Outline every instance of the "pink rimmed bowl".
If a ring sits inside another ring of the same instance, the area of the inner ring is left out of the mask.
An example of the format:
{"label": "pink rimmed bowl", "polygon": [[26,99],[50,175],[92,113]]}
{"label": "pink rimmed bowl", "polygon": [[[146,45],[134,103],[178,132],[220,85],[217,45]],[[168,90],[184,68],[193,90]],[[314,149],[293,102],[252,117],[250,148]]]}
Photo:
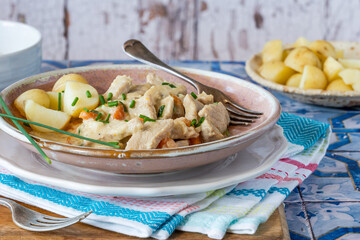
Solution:
{"label": "pink rimmed bowl", "polygon": [[[71,145],[52,141],[38,137],[34,137],[47,154],[52,160],[76,166],[97,170],[116,173],[125,173],[138,174],[166,172],[196,167],[221,160],[245,148],[271,129],[280,117],[281,109],[278,101],[272,94],[262,88],[242,79],[214,72],[185,68],[176,68],[180,71],[207,85],[217,88],[224,92],[240,105],[263,113],[264,114],[249,127],[231,125],[229,128],[230,136],[221,140],[185,147],[169,149],[135,150],[102,149]],[[188,88],[188,92],[195,91],[193,87],[176,77],[162,71],[143,65],[110,65],[106,66],[96,66],[73,68],[43,73],[18,81],[5,89],[0,93],[15,116],[20,116],[13,103],[17,96],[28,89],[39,88],[49,91],[57,79],[67,73],[78,73],[85,77],[91,85],[95,87],[99,93],[104,93],[115,77],[120,74],[130,76],[137,83],[144,82],[147,74],[153,72],[167,80],[181,83]],[[9,119],[0,119],[0,129],[17,140],[33,152],[37,152],[22,133],[17,130]]]}

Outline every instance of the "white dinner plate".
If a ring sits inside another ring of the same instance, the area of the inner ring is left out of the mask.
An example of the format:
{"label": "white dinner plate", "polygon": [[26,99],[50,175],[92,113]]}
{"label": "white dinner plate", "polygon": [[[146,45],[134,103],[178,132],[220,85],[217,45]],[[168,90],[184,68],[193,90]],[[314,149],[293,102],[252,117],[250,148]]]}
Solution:
{"label": "white dinner plate", "polygon": [[195,193],[209,191],[239,183],[250,179],[260,175],[267,171],[279,159],[286,149],[287,145],[287,141],[283,135],[282,128],[277,125],[267,132],[255,142],[248,147],[232,156],[218,162],[204,166],[173,172],[156,174],[138,175],[128,175],[103,172],[77,167],[54,161],[51,165],[44,161],[40,156],[26,149],[13,138],[0,131],[0,165],[4,167],[19,177],[37,182],[41,184],[47,184],[72,190],[98,194],[130,196],[139,196],[152,197]]}

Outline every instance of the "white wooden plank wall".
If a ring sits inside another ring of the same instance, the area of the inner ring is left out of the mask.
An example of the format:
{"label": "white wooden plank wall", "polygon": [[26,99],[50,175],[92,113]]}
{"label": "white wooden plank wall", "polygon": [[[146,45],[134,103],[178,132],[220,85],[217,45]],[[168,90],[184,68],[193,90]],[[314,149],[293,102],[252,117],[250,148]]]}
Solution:
{"label": "white wooden plank wall", "polygon": [[25,22],[38,28],[43,33],[43,58],[55,60],[70,59],[76,60],[97,59],[129,59],[121,50],[122,43],[131,38],[136,38],[141,40],[162,59],[195,60],[244,60],[260,50],[265,42],[272,39],[281,39],[285,42],[291,42],[301,35],[313,40],[318,39],[356,41],[360,41],[360,0],[100,0],[0,0],[0,19]]}

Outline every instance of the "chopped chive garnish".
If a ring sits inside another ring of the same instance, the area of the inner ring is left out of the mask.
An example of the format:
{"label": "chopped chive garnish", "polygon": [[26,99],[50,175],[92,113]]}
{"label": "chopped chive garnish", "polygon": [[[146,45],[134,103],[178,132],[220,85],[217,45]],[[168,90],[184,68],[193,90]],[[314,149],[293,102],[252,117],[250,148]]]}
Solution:
{"label": "chopped chive garnish", "polygon": [[148,121],[153,122],[157,121],[154,119],[152,119],[144,115],[141,115],[140,113],[139,117],[144,120],[144,123]]}
{"label": "chopped chive garnish", "polygon": [[201,125],[205,119],[205,117],[201,117],[197,124],[196,123],[195,128],[200,127],[198,126],[202,126]]}
{"label": "chopped chive garnish", "polygon": [[87,98],[91,98],[92,96],[92,95],[88,89],[86,92],[86,94]]}
{"label": "chopped chive garnish", "polygon": [[126,94],[124,92],[122,95],[122,99],[125,100],[126,100]]}
{"label": "chopped chive garnish", "polygon": [[132,108],[134,108],[135,104],[135,100],[132,100],[129,107]]}
{"label": "chopped chive garnish", "polygon": [[78,132],[79,135],[81,133],[81,129],[79,127]]}
{"label": "chopped chive garnish", "polygon": [[192,126],[196,125],[197,120],[195,119],[193,119],[190,124],[190,126]]}
{"label": "chopped chive garnish", "polygon": [[102,105],[106,103],[103,95],[99,95],[99,99],[101,104]]}
{"label": "chopped chive garnish", "polygon": [[130,120],[125,120],[123,121],[128,122]]}
{"label": "chopped chive garnish", "polygon": [[124,109],[124,112],[128,112],[126,105],[121,101],[119,101],[122,105]]}
{"label": "chopped chive garnish", "polygon": [[30,127],[31,126],[27,123],[23,123],[24,126]]}
{"label": "chopped chive garnish", "polygon": [[88,113],[90,112],[87,108],[83,108],[84,111]]}
{"label": "chopped chive garnish", "polygon": [[109,102],[107,103],[109,107],[113,107],[118,106],[118,101],[111,101],[113,102]]}
{"label": "chopped chive garnish", "polygon": [[110,92],[109,92],[107,97],[107,101],[111,100],[113,96],[114,95]]}
{"label": "chopped chive garnish", "polygon": [[159,109],[158,116],[158,118],[162,117],[165,106],[166,105],[161,105]]}
{"label": "chopped chive garnish", "polygon": [[229,130],[227,128],[226,131],[222,134],[227,137],[230,136]]}
{"label": "chopped chive garnish", "polygon": [[[15,121],[15,120],[24,122],[25,123],[29,123],[38,126],[42,127],[61,133],[74,137],[88,141],[100,144],[117,148],[121,148],[117,145],[111,144],[112,143],[105,142],[98,140],[90,138],[89,138],[79,135],[65,131],[49,126],[36,122],[31,121],[20,118],[15,117],[10,115],[0,113],[0,116],[9,118]],[[42,152],[43,153],[42,155],[47,161],[51,161],[50,160],[45,154],[42,150],[41,147],[39,151],[40,153]],[[38,146],[34,140],[28,135],[30,137],[29,142],[31,138],[37,146]],[[25,131],[24,129],[25,133],[28,133]],[[3,104],[3,102],[0,103]]]}
{"label": "chopped chive garnish", "polygon": [[108,122],[109,122],[110,114],[108,114],[105,121]]}
{"label": "chopped chive garnish", "polygon": [[61,111],[61,96],[62,98],[60,91],[58,94],[58,111]]}
{"label": "chopped chive garnish", "polygon": [[102,113],[99,112],[95,120],[97,121],[101,118],[102,114]]}
{"label": "chopped chive garnish", "polygon": [[218,105],[220,103],[218,102],[214,102],[215,105]]}
{"label": "chopped chive garnish", "polygon": [[191,96],[195,99],[197,99],[197,95],[193,92],[191,92]]}
{"label": "chopped chive garnish", "polygon": [[162,85],[167,85],[172,88],[176,88],[176,86],[170,83],[164,82],[163,81]]}
{"label": "chopped chive garnish", "polygon": [[75,98],[72,103],[72,104],[70,105],[75,106],[79,99],[80,98],[76,97]]}
{"label": "chopped chive garnish", "polygon": [[60,92],[64,93],[64,89],[63,91]]}
{"label": "chopped chive garnish", "polygon": [[95,110],[90,110],[90,112],[92,112],[96,114],[100,114],[101,113]]}

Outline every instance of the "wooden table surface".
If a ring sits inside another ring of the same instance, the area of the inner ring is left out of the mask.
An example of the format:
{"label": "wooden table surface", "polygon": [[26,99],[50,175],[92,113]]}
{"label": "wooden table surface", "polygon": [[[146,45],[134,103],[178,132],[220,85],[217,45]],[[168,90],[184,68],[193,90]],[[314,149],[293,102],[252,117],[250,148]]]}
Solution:
{"label": "wooden table surface", "polygon": [[[0,240],[66,240],[97,240],[101,239],[124,240],[128,240],[141,239],[136,237],[132,237],[98,228],[82,223],[78,223],[63,229],[47,232],[31,232],[20,228],[13,223],[10,210],[6,207],[0,206]],[[281,205],[273,214],[265,224],[261,224],[255,235],[240,235],[227,233],[223,240],[245,239],[244,240],[260,240],[290,239],[283,205]],[[191,240],[206,239],[210,239],[205,235],[197,233],[181,232],[183,231],[177,231],[168,239],[187,239]],[[25,206],[37,211],[53,216],[60,216],[36,207],[21,203],[21,205]]]}

